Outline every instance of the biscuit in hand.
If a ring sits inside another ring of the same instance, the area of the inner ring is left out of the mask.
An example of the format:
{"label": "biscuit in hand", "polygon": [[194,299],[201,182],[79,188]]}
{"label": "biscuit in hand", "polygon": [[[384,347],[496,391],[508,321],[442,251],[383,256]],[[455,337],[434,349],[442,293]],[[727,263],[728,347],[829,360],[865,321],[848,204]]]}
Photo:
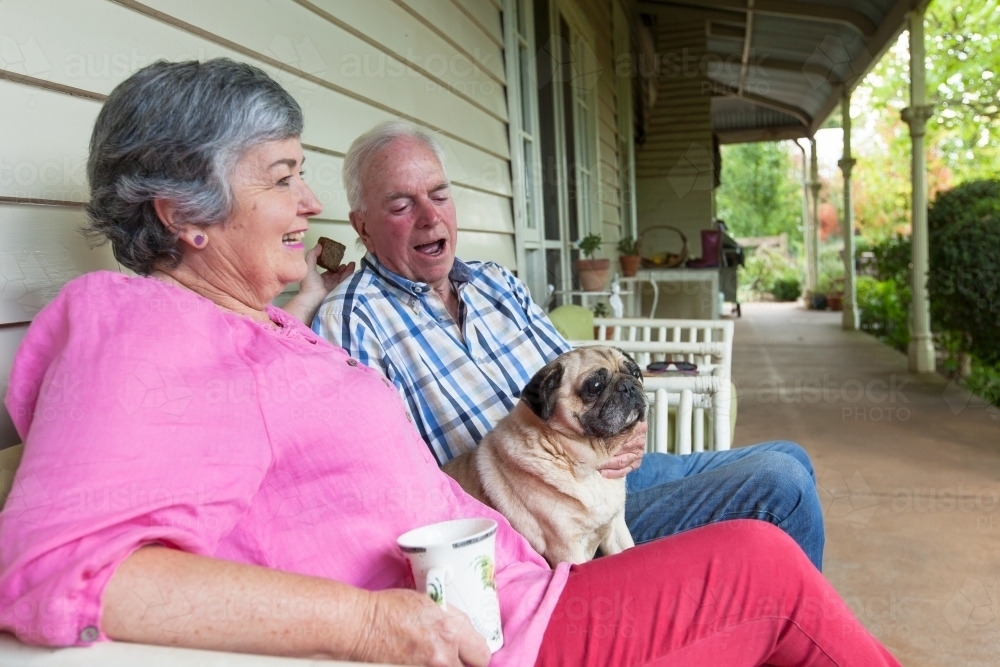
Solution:
{"label": "biscuit in hand", "polygon": [[329,271],[336,271],[341,264],[347,247],[342,244],[326,237],[320,237],[317,242],[322,246],[322,251],[317,260],[317,265]]}

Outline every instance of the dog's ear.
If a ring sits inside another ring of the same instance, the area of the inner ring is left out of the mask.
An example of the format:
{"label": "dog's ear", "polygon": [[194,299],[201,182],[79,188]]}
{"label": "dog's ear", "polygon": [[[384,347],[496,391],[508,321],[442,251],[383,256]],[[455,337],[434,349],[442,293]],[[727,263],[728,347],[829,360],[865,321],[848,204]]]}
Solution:
{"label": "dog's ear", "polygon": [[564,371],[563,365],[558,362],[551,362],[535,374],[521,393],[521,398],[541,420],[547,421],[554,413],[558,400],[557,393],[563,377]]}

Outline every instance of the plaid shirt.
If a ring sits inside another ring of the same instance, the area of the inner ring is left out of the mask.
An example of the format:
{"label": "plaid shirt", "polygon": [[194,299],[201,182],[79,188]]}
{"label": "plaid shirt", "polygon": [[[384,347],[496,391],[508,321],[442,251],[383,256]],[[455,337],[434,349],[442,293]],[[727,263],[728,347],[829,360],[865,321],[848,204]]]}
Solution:
{"label": "plaid shirt", "polygon": [[526,286],[506,269],[492,262],[463,262],[456,258],[449,277],[459,296],[459,324],[454,321],[429,285],[404,279],[388,270],[370,253],[362,260],[361,269],[327,296],[313,323],[313,331],[343,348],[356,359],[383,372],[401,392],[421,434],[441,465],[474,447],[515,405],[523,388],[537,371],[571,346],[558,334],[544,312],[531,300]]}

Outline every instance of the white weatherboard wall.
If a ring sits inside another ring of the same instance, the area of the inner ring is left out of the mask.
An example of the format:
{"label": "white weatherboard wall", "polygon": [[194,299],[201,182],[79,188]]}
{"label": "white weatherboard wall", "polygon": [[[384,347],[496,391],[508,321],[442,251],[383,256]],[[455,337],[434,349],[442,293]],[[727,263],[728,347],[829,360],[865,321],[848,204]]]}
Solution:
{"label": "white weatherboard wall", "polygon": [[[657,51],[661,64],[657,102],[652,112],[646,142],[635,149],[637,213],[639,233],[655,225],[671,225],[686,234],[691,257],[701,256],[700,230],[710,228],[712,216],[713,162],[712,152],[711,97],[705,86],[706,78],[702,69],[706,65],[705,20],[669,21],[660,15],[656,33]],[[664,294],[657,310],[658,317],[707,317],[704,295]],[[672,232],[657,231],[648,235],[643,248],[644,256],[659,251],[679,251],[679,237]]]}
{"label": "white weatherboard wall", "polygon": [[[0,4],[0,360],[0,377],[6,386],[12,354],[32,317],[73,277],[100,268],[120,270],[107,247],[89,250],[78,232],[84,218],[81,205],[88,197],[84,166],[91,129],[104,97],[129,74],[157,59],[179,60],[225,56],[261,67],[289,90],[305,110],[306,179],[324,204],[324,212],[313,221],[307,243],[324,234],[348,245],[347,260],[359,259],[340,178],[343,155],[354,138],[384,119],[407,118],[437,131],[445,145],[459,219],[459,257],[496,260],[516,271],[500,5],[490,0],[184,0],[3,0]],[[7,414],[0,411],[0,448],[17,442]]]}

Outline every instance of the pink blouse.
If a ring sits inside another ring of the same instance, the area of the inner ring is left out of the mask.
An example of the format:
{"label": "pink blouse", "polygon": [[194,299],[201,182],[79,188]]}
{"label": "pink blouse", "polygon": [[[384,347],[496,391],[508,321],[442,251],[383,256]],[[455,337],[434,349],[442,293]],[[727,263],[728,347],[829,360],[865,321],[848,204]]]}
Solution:
{"label": "pink blouse", "polygon": [[503,517],[469,497],[439,469],[411,423],[401,397],[381,374],[360,364],[279,309],[269,310],[280,331],[220,310],[206,298],[153,279],[97,271],[74,280],[36,317],[18,351],[5,402],[26,447],[12,492],[0,517],[0,626],[29,644],[82,645],[101,639],[101,593],[118,564],[143,544],[159,543],[196,554],[332,579],[371,590],[406,586],[405,564],[395,546],[395,537],[414,527],[459,517],[484,516],[498,520],[497,571],[505,645],[494,657],[492,665],[532,665],[569,570],[565,563],[553,571]]}

